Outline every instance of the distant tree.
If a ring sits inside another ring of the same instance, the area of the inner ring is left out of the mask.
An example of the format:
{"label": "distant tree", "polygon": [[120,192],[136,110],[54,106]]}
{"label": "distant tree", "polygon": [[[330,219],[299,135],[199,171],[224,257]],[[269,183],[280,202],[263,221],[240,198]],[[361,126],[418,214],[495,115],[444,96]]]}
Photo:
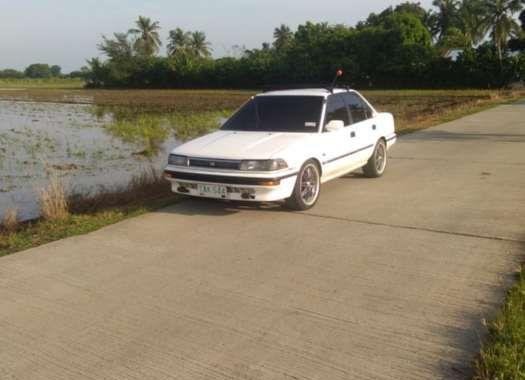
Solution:
{"label": "distant tree", "polygon": [[461,29],[454,27],[450,27],[445,35],[441,39],[437,45],[437,49],[438,48],[442,56],[446,56],[452,49],[466,49],[472,47],[472,42]]}
{"label": "distant tree", "polygon": [[211,50],[210,46],[211,44],[207,41],[205,33],[201,31],[193,31],[190,36],[189,47],[193,55],[197,57],[202,57],[207,58],[211,56]]}
{"label": "distant tree", "polygon": [[181,28],[177,28],[174,30],[169,31],[169,34],[167,48],[167,52],[169,56],[173,56],[180,52],[184,52],[184,53],[188,51],[191,40],[191,33],[183,31]]}
{"label": "distant tree", "polygon": [[521,30],[519,25],[514,18],[514,14],[521,11],[523,8],[522,0],[485,0],[484,3],[487,9],[487,19],[491,27],[491,33],[493,42],[496,47],[498,57],[501,63],[503,57],[503,52],[511,36],[519,34]]}
{"label": "distant tree", "polygon": [[159,34],[160,26],[158,21],[152,22],[151,19],[143,16],[139,16],[135,23],[136,27],[129,30],[128,33],[137,37],[136,38],[134,44],[135,51],[144,56],[149,57],[154,55],[158,52],[161,45],[161,42]]}
{"label": "distant tree", "polygon": [[25,76],[31,78],[48,78],[52,76],[51,67],[47,64],[35,63],[37,64],[32,64],[27,67],[24,72]]}
{"label": "distant tree", "polygon": [[433,5],[439,9],[435,14],[434,29],[435,27],[434,34],[440,39],[445,37],[447,33],[449,28],[457,26],[458,15],[459,9],[459,0],[434,0]]}
{"label": "distant tree", "polygon": [[129,40],[127,33],[114,33],[114,38],[110,39],[105,36],[102,36],[103,41],[98,45],[98,49],[106,55],[112,60],[129,60],[133,56],[134,52],[132,44]]}
{"label": "distant tree", "polygon": [[85,75],[86,85],[88,87],[95,87],[112,86],[111,75],[105,64],[98,58],[93,58],[87,61],[87,66],[88,70]]}
{"label": "distant tree", "polygon": [[519,19],[521,24],[521,32],[516,37],[509,40],[508,46],[511,51],[524,51],[525,49],[525,10],[520,13]]}
{"label": "distant tree", "polygon": [[54,65],[50,67],[51,76],[56,77],[62,76],[61,75],[61,67],[57,65]]}
{"label": "distant tree", "polygon": [[463,0],[460,6],[458,14],[458,28],[462,31],[464,38],[470,46],[475,46],[483,41],[489,29],[488,16],[488,10],[486,4],[483,0]]}
{"label": "distant tree", "polygon": [[286,24],[281,24],[281,27],[275,28],[274,33],[274,39],[273,46],[277,51],[281,51],[290,46],[293,39],[293,34],[290,28]]}
{"label": "distant tree", "polygon": [[0,70],[0,78],[22,78],[24,77],[24,73],[20,71],[13,69],[3,69],[5,70]]}

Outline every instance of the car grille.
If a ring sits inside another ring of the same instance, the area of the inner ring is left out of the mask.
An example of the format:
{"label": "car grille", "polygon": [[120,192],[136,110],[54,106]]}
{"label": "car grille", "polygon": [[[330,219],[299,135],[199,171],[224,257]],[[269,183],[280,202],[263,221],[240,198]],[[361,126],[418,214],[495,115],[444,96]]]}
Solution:
{"label": "car grille", "polygon": [[193,158],[189,158],[189,166],[191,167],[214,168],[219,169],[240,170],[240,161],[233,160],[211,159]]}

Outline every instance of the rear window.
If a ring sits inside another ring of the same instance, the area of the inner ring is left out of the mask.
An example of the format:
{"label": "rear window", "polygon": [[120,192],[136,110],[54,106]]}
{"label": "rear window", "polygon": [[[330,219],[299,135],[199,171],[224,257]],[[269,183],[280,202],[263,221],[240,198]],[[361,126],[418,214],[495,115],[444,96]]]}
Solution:
{"label": "rear window", "polygon": [[260,96],[252,99],[227,121],[222,128],[224,130],[247,131],[268,131],[308,133],[314,133],[318,131],[321,115],[323,103],[323,98],[318,96]]}

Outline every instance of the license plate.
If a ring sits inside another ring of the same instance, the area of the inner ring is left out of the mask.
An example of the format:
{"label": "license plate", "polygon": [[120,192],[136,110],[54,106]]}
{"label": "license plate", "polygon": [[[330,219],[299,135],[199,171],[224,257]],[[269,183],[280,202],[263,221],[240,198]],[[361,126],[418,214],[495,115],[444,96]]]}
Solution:
{"label": "license plate", "polygon": [[213,185],[197,184],[197,189],[200,195],[214,197],[226,197],[227,193],[227,189],[225,186],[217,185]]}

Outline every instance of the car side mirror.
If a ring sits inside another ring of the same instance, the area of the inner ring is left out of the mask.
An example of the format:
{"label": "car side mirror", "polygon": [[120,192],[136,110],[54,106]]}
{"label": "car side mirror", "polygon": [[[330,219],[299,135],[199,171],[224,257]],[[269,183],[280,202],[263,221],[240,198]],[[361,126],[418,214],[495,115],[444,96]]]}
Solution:
{"label": "car side mirror", "polygon": [[340,120],[332,120],[325,126],[325,130],[328,132],[333,132],[337,131],[345,127],[344,121]]}

